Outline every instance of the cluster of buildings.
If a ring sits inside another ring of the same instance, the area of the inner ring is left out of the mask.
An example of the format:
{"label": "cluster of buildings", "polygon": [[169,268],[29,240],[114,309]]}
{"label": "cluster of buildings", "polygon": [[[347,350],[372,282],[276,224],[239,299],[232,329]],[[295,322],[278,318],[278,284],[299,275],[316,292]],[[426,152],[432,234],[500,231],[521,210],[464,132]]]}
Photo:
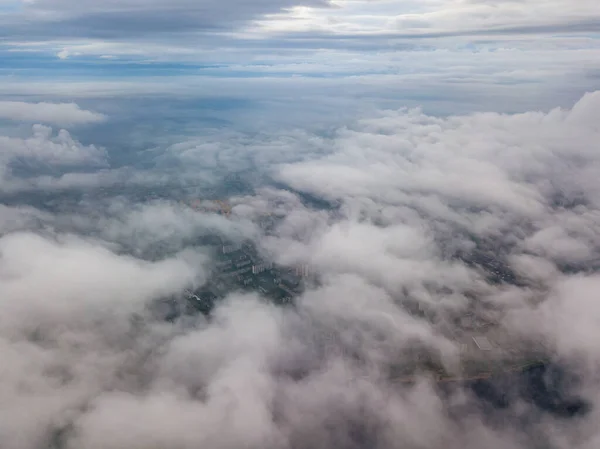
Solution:
{"label": "cluster of buildings", "polygon": [[220,200],[210,200],[195,199],[188,201],[182,201],[181,203],[190,207],[197,211],[217,213],[222,215],[229,216],[231,213],[231,208],[230,204],[226,201]]}
{"label": "cluster of buildings", "polygon": [[215,301],[233,291],[256,292],[278,304],[291,303],[292,299],[303,291],[308,280],[312,278],[310,268],[306,265],[288,267],[280,266],[262,258],[251,242],[233,242],[217,240],[212,239],[215,261],[214,267],[208,282],[199,290],[187,293],[187,299],[198,309],[204,312],[210,310]]}
{"label": "cluster of buildings", "polygon": [[[545,360],[549,350],[542,342],[525,340],[517,335],[511,335],[502,324],[504,316],[502,309],[473,300],[467,309],[444,310],[422,303],[408,303],[406,308],[413,316],[430,322],[437,332],[456,344],[460,362],[459,366],[453,367],[465,378],[487,376]],[[414,347],[410,355],[404,357],[405,362],[399,371],[405,374],[420,370],[431,371],[442,377],[446,376],[441,359],[428,347]]]}

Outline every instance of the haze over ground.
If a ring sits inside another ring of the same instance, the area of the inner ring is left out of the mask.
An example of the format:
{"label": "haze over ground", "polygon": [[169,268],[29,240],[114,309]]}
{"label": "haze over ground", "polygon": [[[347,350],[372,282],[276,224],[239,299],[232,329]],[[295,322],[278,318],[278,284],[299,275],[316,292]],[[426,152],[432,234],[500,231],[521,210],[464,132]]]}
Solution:
{"label": "haze over ground", "polygon": [[[595,449],[599,443],[600,325],[600,3],[590,0],[417,0],[411,1],[165,0],[0,0],[0,449],[383,448]],[[512,379],[498,383],[498,402],[468,386],[441,387],[432,374],[423,371],[413,383],[400,383],[390,374],[418,348],[432,354],[448,374],[459,376],[464,349],[451,335],[463,335],[455,322],[477,308],[493,314],[499,336],[514,348],[541,343],[551,366],[564,373],[562,384],[548,374],[543,399],[518,389]],[[232,292],[210,312],[166,321],[155,315],[155,303],[204,286],[216,265],[200,238],[215,234],[230,242],[252,241],[264,258],[284,266],[306,266],[320,278],[288,307],[276,306],[257,293]],[[232,212],[221,214],[188,206],[190,197],[226,199]],[[408,302],[432,318],[423,320],[407,310]],[[263,217],[277,217],[273,229],[260,225]],[[575,410],[564,404],[585,403]]]}

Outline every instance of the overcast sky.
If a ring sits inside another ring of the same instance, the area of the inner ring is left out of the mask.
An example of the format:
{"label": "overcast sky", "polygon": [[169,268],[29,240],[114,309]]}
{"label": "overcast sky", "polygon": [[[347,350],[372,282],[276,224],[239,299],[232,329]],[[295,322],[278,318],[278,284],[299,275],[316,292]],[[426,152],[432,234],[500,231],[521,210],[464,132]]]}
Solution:
{"label": "overcast sky", "polygon": [[[143,96],[147,98],[168,93],[171,97],[204,99],[198,109],[217,99],[252,102],[253,110],[266,111],[266,119],[293,122],[318,113],[322,117],[357,115],[368,109],[421,106],[434,115],[489,110],[512,112],[572,105],[586,91],[595,90],[600,72],[600,5],[595,0],[539,0],[501,1],[419,0],[409,1],[377,0],[293,0],[219,1],[165,0],[139,1],[3,0],[0,4],[0,95],[14,99],[29,97],[49,101],[60,99]],[[237,109],[242,121],[249,119],[241,107]]]}

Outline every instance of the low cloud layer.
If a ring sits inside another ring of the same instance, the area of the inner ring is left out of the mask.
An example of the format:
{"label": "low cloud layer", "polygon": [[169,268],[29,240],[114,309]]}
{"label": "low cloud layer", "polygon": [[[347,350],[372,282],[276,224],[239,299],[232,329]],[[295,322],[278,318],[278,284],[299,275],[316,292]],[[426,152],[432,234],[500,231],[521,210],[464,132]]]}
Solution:
{"label": "low cloud layer", "polygon": [[[212,169],[258,172],[277,181],[230,197],[230,216],[194,210],[176,197],[138,201],[133,194],[55,198],[43,209],[14,202],[0,208],[0,354],[0,446],[12,449],[190,449],[195,447],[298,449],[308,448],[521,449],[534,447],[593,449],[599,440],[598,385],[600,307],[595,304],[600,282],[599,126],[600,94],[591,92],[571,108],[511,115],[488,113],[438,118],[416,110],[386,111],[320,137],[305,133],[283,136],[249,136],[216,143],[212,137],[172,146],[157,162],[177,165],[182,177]],[[230,238],[251,238],[264,254],[285,265],[307,264],[321,278],[289,307],[276,307],[256,294],[231,293],[208,317],[195,316],[167,322],[156,317],[155,303],[202,284],[211,265],[208,253],[190,240],[215,231]],[[475,332],[458,325],[473,309],[498,324],[489,334],[494,343],[519,353],[540,342],[552,363],[565,369],[573,378],[561,392],[586,399],[587,413],[567,417],[518,389],[512,377],[499,386],[502,406],[493,406],[475,390],[456,383],[442,384],[427,369],[403,383],[400,368],[423,353],[450,376],[461,376],[467,343]],[[32,138],[0,140],[12,156],[67,163],[102,159],[100,151],[77,143],[66,131],[54,138],[48,128],[36,127]],[[159,171],[148,179],[147,189],[159,192],[165,180]],[[147,257],[147,249],[158,242],[169,250]],[[273,222],[267,230],[256,223],[266,216]],[[20,173],[0,181],[14,184]]]}

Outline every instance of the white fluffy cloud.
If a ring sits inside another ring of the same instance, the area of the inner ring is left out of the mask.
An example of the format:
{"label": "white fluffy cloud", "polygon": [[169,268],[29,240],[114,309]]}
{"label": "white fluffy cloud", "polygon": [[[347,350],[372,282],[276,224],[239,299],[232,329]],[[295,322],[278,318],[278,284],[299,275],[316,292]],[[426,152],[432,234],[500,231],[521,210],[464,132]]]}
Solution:
{"label": "white fluffy cloud", "polygon": [[15,138],[0,136],[0,144],[3,150],[2,157],[9,163],[15,160],[29,161],[33,163],[37,162],[52,165],[103,164],[107,155],[104,150],[97,148],[93,145],[85,146],[73,138],[68,131],[62,129],[54,136],[52,128],[41,125],[33,125],[32,130],[32,136],[25,138]]}
{"label": "white fluffy cloud", "polygon": [[[523,243],[533,250],[542,246],[557,256],[564,253],[571,237],[577,240],[573,249],[582,244],[594,253],[599,244],[597,232],[590,226],[599,207],[598,196],[600,189],[595,173],[600,169],[598,154],[599,131],[594,121],[596,109],[600,103],[600,93],[585,95],[571,110],[554,109],[548,113],[530,112],[516,115],[478,114],[440,118],[428,116],[417,110],[390,112],[378,118],[360,121],[355,128],[340,130],[331,143],[336,149],[335,153],[321,159],[282,166],[279,177],[293,187],[344,202],[359,209],[366,208],[369,214],[389,223],[410,219],[409,212],[415,210],[437,220],[450,222],[482,236],[492,236],[515,231],[512,226],[519,223],[531,224],[538,233]],[[554,248],[546,244],[548,239],[554,240]],[[582,249],[576,257],[586,257]],[[551,230],[557,224],[561,230]]]}
{"label": "white fluffy cloud", "polygon": [[132,362],[132,353],[126,340],[132,314],[142,314],[149,301],[177,292],[194,282],[197,270],[181,259],[150,263],[115,254],[103,247],[74,237],[63,236],[56,241],[26,232],[0,236],[0,283],[2,287],[0,329],[0,354],[5,362],[1,377],[0,398],[11,407],[0,407],[0,438],[7,447],[32,448],[45,447],[52,438],[53,428],[61,427],[78,408],[83,407],[101,390],[109,387],[119,376],[118,371]]}
{"label": "white fluffy cloud", "polygon": [[12,176],[13,169],[17,168],[36,174],[39,169],[49,168],[82,167],[101,167],[107,165],[107,155],[104,149],[91,145],[85,146],[73,138],[68,131],[61,129],[54,135],[52,128],[41,125],[33,125],[32,130],[32,136],[24,138],[16,137],[0,136],[0,182],[4,183],[3,188],[9,190],[17,187],[24,181],[18,176]]}
{"label": "white fluffy cloud", "polygon": [[76,103],[32,103],[16,101],[0,101],[0,119],[6,119],[16,121],[20,121],[52,124],[60,126],[67,126],[90,123],[99,123],[107,118],[102,114],[80,108]]}

